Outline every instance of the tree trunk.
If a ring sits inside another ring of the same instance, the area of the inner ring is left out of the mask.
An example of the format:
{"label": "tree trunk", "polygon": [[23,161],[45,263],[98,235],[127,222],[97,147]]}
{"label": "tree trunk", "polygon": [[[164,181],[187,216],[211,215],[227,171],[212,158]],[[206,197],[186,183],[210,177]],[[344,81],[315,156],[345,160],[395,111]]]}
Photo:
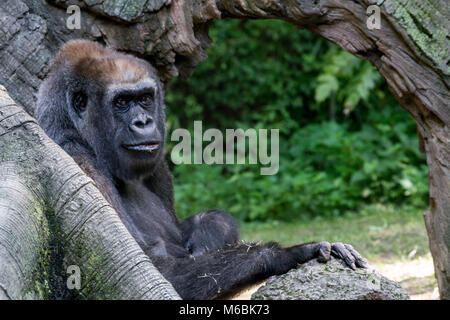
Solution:
{"label": "tree trunk", "polygon": [[[35,120],[9,98],[5,89],[0,86],[0,291],[0,298],[19,299],[53,298],[128,299],[174,299],[179,298],[171,285],[161,275],[128,232],[116,213],[96,188],[92,180],[88,178],[68,155],[46,136]],[[67,270],[70,265],[77,265],[80,271],[80,290],[69,290],[66,284]]]}
{"label": "tree trunk", "polygon": [[[449,8],[446,0],[357,0],[349,1],[327,0],[174,0],[168,5],[165,0],[118,1],[114,0],[93,1],[89,0],[47,0],[5,0],[0,6],[0,80],[8,89],[12,97],[21,104],[32,114],[35,92],[48,71],[49,59],[61,44],[69,39],[83,37],[103,42],[118,49],[135,54],[148,60],[159,70],[162,80],[167,84],[176,76],[187,78],[198,64],[206,58],[205,50],[209,45],[208,28],[213,19],[224,18],[253,19],[280,19],[309,30],[333,42],[356,56],[370,61],[387,81],[390,89],[402,107],[416,119],[419,135],[426,150],[429,169],[430,207],[425,217],[441,298],[450,300],[450,126],[449,59],[450,55],[449,34]],[[69,16],[65,9],[70,3],[81,6],[81,30],[69,30],[66,26],[66,20]],[[381,29],[368,30],[366,7],[377,3],[381,9]],[[21,163],[15,163],[16,167],[22,167]]]}

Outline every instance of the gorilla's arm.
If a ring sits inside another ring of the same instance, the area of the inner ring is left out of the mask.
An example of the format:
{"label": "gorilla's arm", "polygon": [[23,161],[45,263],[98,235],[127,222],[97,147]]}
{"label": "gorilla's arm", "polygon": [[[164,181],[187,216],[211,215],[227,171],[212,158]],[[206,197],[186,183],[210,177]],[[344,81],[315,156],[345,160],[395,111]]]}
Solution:
{"label": "gorilla's arm", "polygon": [[197,257],[172,259],[168,261],[164,258],[156,258],[154,262],[162,273],[173,285],[183,299],[206,299],[223,298],[231,296],[248,286],[256,283],[270,276],[285,273],[300,264],[315,258],[323,262],[329,260],[331,255],[344,259],[349,265],[361,267],[365,267],[365,263],[358,253],[349,246],[340,243],[332,244],[324,242],[297,245],[287,248],[281,248],[276,242],[263,245],[251,244],[241,244],[233,246],[228,246],[221,250],[209,251]]}
{"label": "gorilla's arm", "polygon": [[71,156],[74,160],[80,167],[94,182],[97,188],[101,190],[102,194],[109,203],[117,210],[121,207],[119,201],[117,201],[117,192],[111,183],[111,178],[104,171],[97,168],[94,161],[92,156],[88,154],[79,153],[77,154],[71,154]]}

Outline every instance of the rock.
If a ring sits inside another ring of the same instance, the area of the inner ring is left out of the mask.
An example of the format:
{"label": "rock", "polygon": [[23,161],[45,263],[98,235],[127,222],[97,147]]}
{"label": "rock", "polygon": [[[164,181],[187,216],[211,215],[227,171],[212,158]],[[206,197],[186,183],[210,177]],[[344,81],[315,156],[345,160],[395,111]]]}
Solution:
{"label": "rock", "polygon": [[408,300],[409,296],[405,290],[397,283],[388,279],[373,269],[358,269],[354,271],[349,268],[340,260],[333,259],[325,264],[313,261],[303,264],[283,275],[270,277],[264,286],[260,287],[252,296],[252,300]]}

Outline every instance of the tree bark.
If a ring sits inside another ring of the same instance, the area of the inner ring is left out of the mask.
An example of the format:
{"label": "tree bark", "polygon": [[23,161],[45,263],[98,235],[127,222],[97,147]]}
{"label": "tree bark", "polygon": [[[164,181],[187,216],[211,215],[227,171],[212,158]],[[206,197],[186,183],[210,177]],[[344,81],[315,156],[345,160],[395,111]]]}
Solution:
{"label": "tree bark", "polygon": [[[416,120],[419,133],[426,152],[429,170],[430,208],[425,217],[441,298],[450,299],[450,102],[449,84],[450,68],[449,19],[450,15],[447,0],[357,0],[349,1],[327,0],[174,0],[171,4],[163,0],[132,1],[102,0],[5,0],[0,7],[0,82],[6,86],[12,96],[32,114],[35,92],[48,71],[49,59],[61,44],[70,39],[83,37],[103,42],[120,50],[132,53],[148,60],[157,68],[163,81],[167,84],[176,76],[187,78],[198,64],[206,58],[205,50],[210,44],[208,29],[212,21],[219,18],[256,19],[280,19],[309,30],[333,42],[356,56],[370,61],[386,80],[392,93],[400,103]],[[66,26],[67,14],[65,10],[70,3],[81,6],[81,30],[69,30]],[[368,30],[366,7],[377,3],[381,9],[381,29]]]}
{"label": "tree bark", "polygon": [[[0,292],[0,298],[19,299],[54,298],[121,299],[175,299],[179,297],[170,284],[161,275],[128,232],[116,213],[96,188],[92,180],[88,178],[68,155],[46,136],[35,120],[9,98],[5,89],[0,86]],[[69,290],[66,284],[67,266],[78,265],[80,272],[80,290]]]}

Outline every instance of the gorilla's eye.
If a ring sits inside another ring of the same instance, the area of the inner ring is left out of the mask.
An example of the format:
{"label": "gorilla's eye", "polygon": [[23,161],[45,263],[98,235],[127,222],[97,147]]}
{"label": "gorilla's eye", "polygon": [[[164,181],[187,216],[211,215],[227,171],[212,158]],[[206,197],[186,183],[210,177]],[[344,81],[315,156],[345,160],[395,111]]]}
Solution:
{"label": "gorilla's eye", "polygon": [[130,101],[124,97],[120,97],[116,98],[114,103],[116,107],[120,109],[124,109],[127,108],[128,102]]}
{"label": "gorilla's eye", "polygon": [[145,94],[139,97],[139,103],[148,104],[150,104],[151,103],[153,99],[153,95],[151,94]]}
{"label": "gorilla's eye", "polygon": [[78,112],[83,111],[86,109],[87,101],[87,97],[85,93],[80,91],[75,93],[74,94],[72,100],[72,105]]}

